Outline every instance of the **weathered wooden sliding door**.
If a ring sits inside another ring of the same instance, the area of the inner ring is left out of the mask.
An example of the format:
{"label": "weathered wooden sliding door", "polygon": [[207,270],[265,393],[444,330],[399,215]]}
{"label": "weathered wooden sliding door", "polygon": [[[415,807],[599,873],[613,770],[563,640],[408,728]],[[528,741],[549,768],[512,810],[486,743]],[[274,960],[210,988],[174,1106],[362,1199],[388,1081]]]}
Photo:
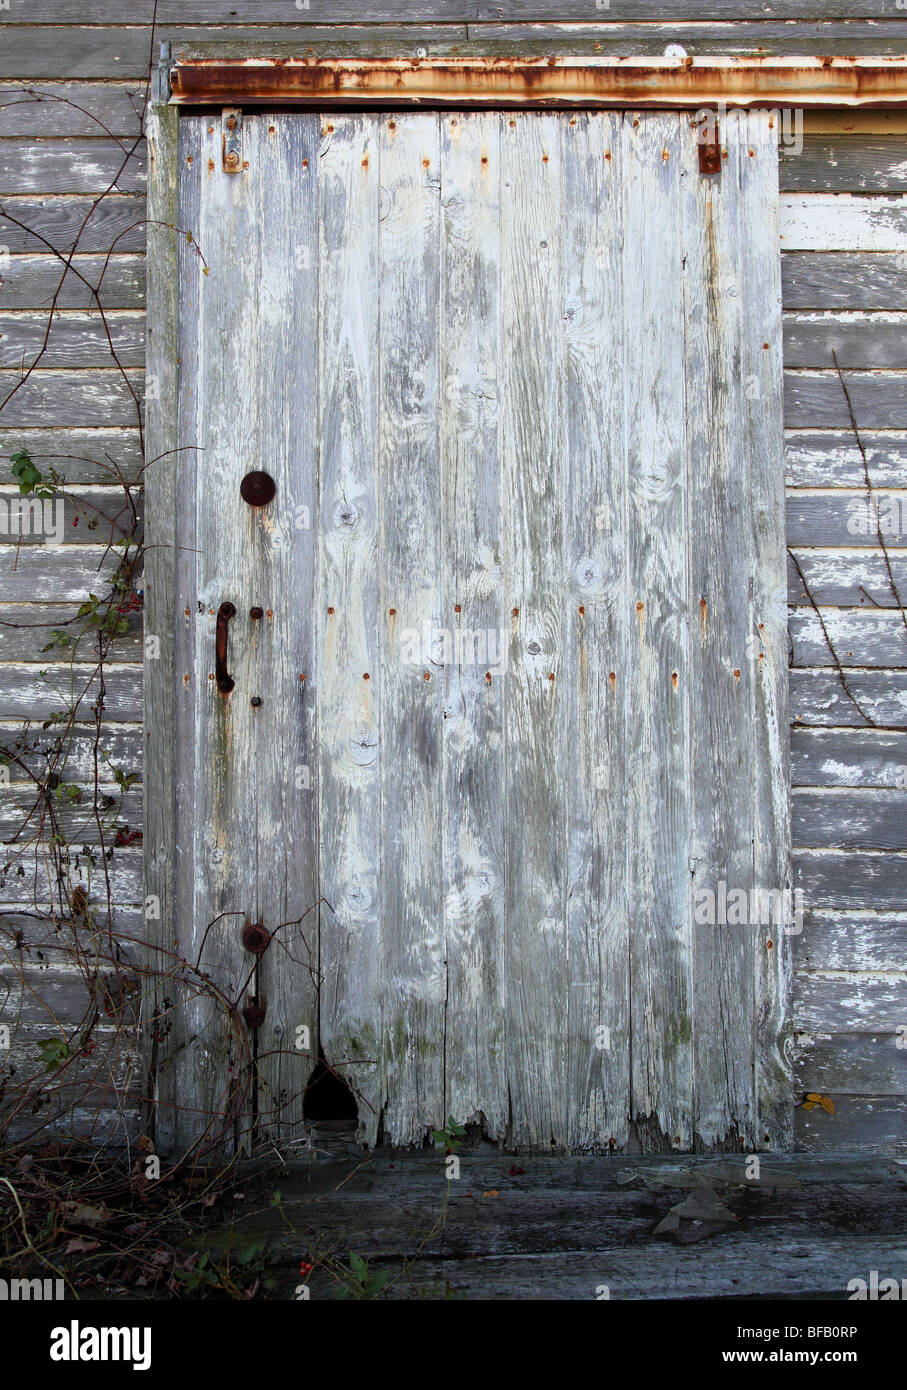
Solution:
{"label": "weathered wooden sliding door", "polygon": [[[792,1107],[783,1045],[790,901],[787,795],[785,589],[776,135],[766,114],[728,116],[720,175],[700,174],[696,131],[688,115],[564,112],[245,115],[241,173],[224,172],[220,117],[180,116],[177,148],[160,127],[155,178],[181,230],[172,290],[159,264],[160,294],[172,293],[173,423],[151,519],[151,606],[164,635],[164,660],[149,663],[152,749],[149,889],[165,902],[161,939],[179,958],[155,1048],[160,1128],[175,1138],[256,1129],[284,1145],[303,1135],[303,1093],[319,1052],[357,1094],[361,1138],[416,1145],[451,1114],[522,1150],[614,1149],[635,1125],[644,1148],[785,1146]],[[244,500],[239,486],[254,471],[274,479],[274,500]]]}

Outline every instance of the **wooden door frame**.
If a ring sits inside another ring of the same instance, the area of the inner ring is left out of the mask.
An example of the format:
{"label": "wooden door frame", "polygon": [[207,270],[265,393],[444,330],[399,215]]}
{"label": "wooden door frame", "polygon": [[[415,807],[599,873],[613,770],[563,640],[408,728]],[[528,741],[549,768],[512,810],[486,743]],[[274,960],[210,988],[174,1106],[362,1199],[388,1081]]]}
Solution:
{"label": "wooden door frame", "polygon": [[149,1090],[146,1130],[167,1147],[168,1115],[156,1113],[155,1020],[162,1002],[157,973],[173,948],[177,858],[176,809],[180,771],[173,735],[178,685],[187,657],[177,643],[179,447],[179,242],[178,169],[179,117],[203,106],[277,105],[305,109],[458,107],[699,109],[725,103],[738,107],[763,103],[807,108],[907,108],[907,58],[680,59],[508,56],[492,53],[479,57],[389,55],[335,58],[314,44],[301,59],[280,45],[237,53],[235,44],[184,45],[171,63],[170,45],[164,43],[148,117],[149,186],[148,190],[146,424],[146,633],[160,637],[153,658],[146,645],[145,690],[145,907],[148,961],[155,984],[144,991],[143,1010]]}

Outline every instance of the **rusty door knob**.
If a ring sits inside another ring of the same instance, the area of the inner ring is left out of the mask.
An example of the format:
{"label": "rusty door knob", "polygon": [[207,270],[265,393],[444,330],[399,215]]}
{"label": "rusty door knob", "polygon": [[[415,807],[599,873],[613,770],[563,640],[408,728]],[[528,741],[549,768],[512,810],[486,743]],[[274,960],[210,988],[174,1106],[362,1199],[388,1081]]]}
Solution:
{"label": "rusty door knob", "polygon": [[261,923],[246,923],[243,929],[242,938],[244,947],[252,953],[259,955],[265,951],[270,941],[270,934]]}
{"label": "rusty door knob", "polygon": [[240,493],[243,500],[252,507],[258,507],[266,505],[272,501],[276,492],[276,484],[274,480],[266,471],[251,471],[244,476],[240,485]]}
{"label": "rusty door knob", "polygon": [[224,694],[228,694],[235,688],[235,682],[229,674],[227,667],[227,645],[229,620],[234,616],[236,610],[233,604],[229,602],[224,602],[219,606],[216,623],[215,660],[215,674],[218,690]]}

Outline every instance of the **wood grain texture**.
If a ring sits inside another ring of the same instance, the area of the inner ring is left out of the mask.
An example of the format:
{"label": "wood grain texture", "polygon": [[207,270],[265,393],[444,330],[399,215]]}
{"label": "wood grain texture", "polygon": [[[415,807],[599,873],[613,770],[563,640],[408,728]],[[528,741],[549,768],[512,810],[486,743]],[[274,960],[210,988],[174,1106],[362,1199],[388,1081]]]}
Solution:
{"label": "wood grain texture", "polygon": [[[787,431],[785,445],[787,483],[790,488],[830,488],[865,487],[865,469],[863,459],[852,432],[848,429],[837,431]],[[872,485],[878,488],[896,488],[902,486],[907,472],[907,433],[860,431]],[[789,506],[798,499],[792,494],[789,499]]]}
{"label": "wood grain texture", "polygon": [[[753,636],[754,617],[745,587],[732,582],[739,560],[751,547],[749,508],[752,458],[746,433],[748,418],[742,357],[744,340],[758,328],[745,322],[745,301],[740,291],[741,239],[751,219],[746,188],[755,167],[748,154],[747,117],[734,113],[722,135],[729,152],[719,181],[698,177],[698,151],[686,140],[683,146],[683,243],[686,260],[685,313],[688,557],[688,607],[691,629],[689,654],[679,670],[691,704],[689,788],[690,870],[694,892],[717,893],[719,882],[748,891],[753,877],[753,822],[750,778],[755,754],[752,709],[757,675]],[[691,934],[694,1137],[705,1147],[743,1139],[750,1150],[755,1145],[754,1083],[756,1024],[755,956],[760,928],[696,921]],[[771,287],[760,283],[758,295],[769,299]],[[759,160],[767,156],[766,140],[759,139]],[[702,363],[710,364],[703,381]]]}
{"label": "wood grain texture", "polygon": [[872,368],[904,368],[907,364],[907,319],[903,314],[891,313],[864,314],[851,312],[847,313],[786,313],[784,317],[784,361],[787,368],[827,368],[834,360],[833,351],[841,367],[864,370]]}
{"label": "wood grain texture", "polygon": [[102,290],[104,308],[142,309],[145,302],[145,266],[143,257],[116,254],[107,259],[106,255],[76,255],[68,265],[56,255],[11,255],[4,268],[0,294],[0,309],[50,309],[52,304],[61,309],[91,309],[97,307],[97,294]]}
{"label": "wood grain texture", "polygon": [[782,194],[780,201],[780,234],[782,249],[786,251],[829,251],[899,252],[907,249],[907,199],[902,195],[864,197],[849,193],[813,193],[809,194]]}
{"label": "wood grain texture", "polygon": [[624,177],[615,169],[613,154],[620,148],[622,119],[618,114],[580,113],[563,128],[565,227],[565,281],[564,444],[566,455],[563,570],[569,581],[563,619],[567,640],[562,677],[566,746],[571,750],[566,769],[567,1086],[574,1103],[568,1116],[568,1142],[572,1150],[625,1144],[630,1114],[630,958],[628,925],[627,826],[623,801],[630,694],[628,680],[630,640],[626,618],[631,606],[624,559],[628,503],[628,474],[623,426],[625,391],[622,363],[629,326],[623,322],[624,279],[622,262]]}
{"label": "wood grain texture", "polygon": [[907,308],[907,266],[902,255],[873,250],[864,254],[830,248],[813,251],[782,250],[782,279],[784,306],[789,309],[809,309],[902,310]]}
{"label": "wood grain texture", "polygon": [[[849,407],[837,373],[833,369],[826,371],[786,370],[784,378],[784,421],[789,428],[842,428],[850,423]],[[846,378],[858,425],[870,429],[902,429],[907,427],[907,371],[862,371],[849,373]]]}
{"label": "wood grain texture", "polygon": [[[701,595],[691,596],[685,384],[674,365],[683,359],[685,225],[680,191],[682,138],[693,140],[688,121],[679,116],[625,116],[619,154],[624,182],[624,318],[628,328],[624,357],[628,503],[624,561],[629,578],[630,653],[626,677],[631,705],[627,745],[627,799],[630,926],[631,1116],[654,1126],[657,1146],[691,1147],[693,1139],[694,1012],[691,896],[688,882],[689,836],[691,670],[689,612]],[[652,218],[653,200],[660,204],[661,216]],[[694,226],[689,233],[695,250],[698,228]]]}
{"label": "wood grain texture", "polygon": [[137,137],[115,141],[102,138],[61,140],[24,137],[0,140],[0,194],[102,193],[109,189],[118,194],[145,190],[144,142]]}
{"label": "wood grain texture", "polygon": [[75,195],[31,195],[17,194],[4,196],[0,213],[0,242],[8,248],[10,254],[48,254],[51,249],[65,253],[70,251],[77,237],[80,251],[85,254],[110,251],[116,253],[144,252],[146,244],[146,200],[141,194],[109,194],[103,200]]}
{"label": "wood grain texture", "polygon": [[509,1123],[506,1038],[506,823],[503,797],[505,768],[504,727],[512,603],[502,555],[503,509],[498,463],[501,454],[504,334],[500,288],[503,181],[502,123],[497,115],[445,113],[440,118],[442,171],[441,350],[439,373],[444,402],[441,416],[442,530],[442,626],[454,641],[446,656],[442,759],[443,832],[442,865],[446,964],[444,1114],[481,1122],[488,1135],[504,1141]]}
{"label": "wood grain texture", "polygon": [[791,732],[792,780],[794,786],[862,786],[895,787],[907,780],[907,733],[876,730],[810,730],[798,728]]}
{"label": "wood grain texture", "polygon": [[[572,682],[566,663],[562,585],[565,485],[563,446],[564,339],[561,324],[564,267],[562,118],[534,113],[512,123],[502,116],[503,200],[501,228],[503,333],[509,349],[503,363],[503,447],[501,463],[503,550],[517,621],[510,648],[505,727],[506,912],[506,1042],[511,1112],[511,1141],[519,1147],[562,1148],[567,1141],[566,1051],[561,1044],[568,1005],[565,939],[565,801],[553,792],[564,764],[563,702]],[[540,535],[538,517],[546,518]]]}
{"label": "wood grain texture", "polygon": [[125,367],[144,366],[145,331],[144,314],[140,312],[120,313],[113,311],[106,316],[107,328],[98,314],[56,314],[49,325],[47,311],[22,314],[0,313],[0,367],[26,369],[38,361],[42,368],[110,366],[117,360]]}
{"label": "wood grain texture", "polygon": [[[481,21],[520,23],[544,23],[552,20],[552,5],[534,0],[501,0],[496,5],[478,0],[390,0],[367,0],[363,3],[325,3],[321,0],[312,0],[311,7],[292,16],[297,22],[345,24],[410,23],[424,25]],[[859,0],[854,4],[841,0],[771,0],[767,3],[734,4],[733,0],[686,0],[675,8],[675,18],[685,20],[759,19],[822,20],[833,18],[881,18],[885,12],[878,0]],[[193,0],[192,17],[197,24],[269,24],[286,22],[288,15],[282,0],[230,0],[229,11],[222,0]],[[27,13],[16,21],[35,25],[85,22],[77,0],[36,0]],[[126,10],[121,0],[98,0],[92,11],[92,23],[110,25],[128,23],[149,25],[155,8],[148,0]],[[625,0],[620,17],[638,22],[661,19],[664,9],[652,0]],[[561,0],[556,17],[563,22],[589,22],[589,8],[585,0]],[[156,23],[171,25],[185,18],[185,7],[176,0],[164,0],[156,7]]]}
{"label": "wood grain texture", "polygon": [[381,694],[379,644],[394,620],[384,617],[376,582],[379,482],[375,469],[378,435],[379,293],[378,248],[380,209],[379,135],[372,120],[339,113],[326,122],[333,130],[321,132],[318,185],[320,231],[304,258],[319,266],[320,509],[318,515],[317,608],[320,669],[306,674],[306,697],[318,706],[317,784],[310,797],[318,824],[321,909],[319,917],[318,960],[320,983],[317,1037],[326,1061],[359,1096],[359,1138],[374,1145],[384,1102],[383,1032],[381,787],[384,758],[379,732]]}
{"label": "wood grain texture", "polygon": [[440,411],[438,316],[440,285],[440,127],[436,114],[377,119],[382,201],[378,256],[381,314],[379,363],[378,528],[381,615],[395,608],[399,639],[385,641],[381,652],[382,842],[381,911],[386,927],[382,932],[384,1079],[384,1128],[392,1143],[421,1144],[428,1125],[443,1125],[444,1007],[447,988],[443,910],[439,899],[442,868],[441,735],[444,672],[432,636],[444,625],[441,610],[441,500],[439,419]]}

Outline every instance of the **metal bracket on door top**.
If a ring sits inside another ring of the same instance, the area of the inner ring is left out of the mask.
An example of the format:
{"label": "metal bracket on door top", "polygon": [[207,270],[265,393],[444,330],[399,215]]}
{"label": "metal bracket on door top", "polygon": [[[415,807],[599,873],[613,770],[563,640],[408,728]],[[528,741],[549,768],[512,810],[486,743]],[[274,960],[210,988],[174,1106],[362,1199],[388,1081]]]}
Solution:
{"label": "metal bracket on door top", "polygon": [[225,173],[237,173],[243,170],[242,145],[242,110],[235,108],[223,108],[222,113],[222,125],[223,151],[222,166]]}

